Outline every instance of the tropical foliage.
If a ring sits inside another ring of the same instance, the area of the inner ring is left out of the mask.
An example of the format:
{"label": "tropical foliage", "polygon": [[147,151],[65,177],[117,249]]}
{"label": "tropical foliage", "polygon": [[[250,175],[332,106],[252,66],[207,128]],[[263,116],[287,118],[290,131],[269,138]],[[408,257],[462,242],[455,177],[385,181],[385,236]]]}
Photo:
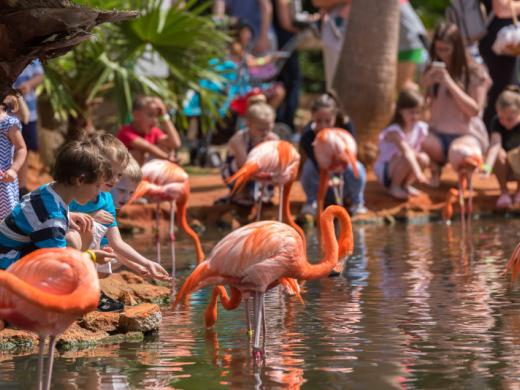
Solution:
{"label": "tropical foliage", "polygon": [[[164,7],[161,1],[109,0],[84,0],[77,2],[96,8],[136,9],[141,11],[142,17],[118,24],[102,25],[95,30],[96,38],[82,44],[66,55],[46,64],[46,80],[44,84],[42,99],[50,102],[56,119],[68,121],[74,127],[85,123],[89,115],[88,105],[95,99],[101,97],[115,101],[117,106],[118,122],[123,124],[130,118],[132,98],[138,94],[151,94],[160,96],[174,107],[179,107],[187,91],[193,89],[201,92],[207,124],[216,113],[222,97],[209,91],[201,90],[198,84],[199,79],[216,79],[220,77],[209,68],[209,59],[223,57],[228,39],[225,32],[218,30],[214,22],[202,13],[211,5],[211,1],[194,1],[178,2],[170,7]],[[146,63],[146,58],[160,58],[167,70],[166,77],[145,72],[152,65]]]}

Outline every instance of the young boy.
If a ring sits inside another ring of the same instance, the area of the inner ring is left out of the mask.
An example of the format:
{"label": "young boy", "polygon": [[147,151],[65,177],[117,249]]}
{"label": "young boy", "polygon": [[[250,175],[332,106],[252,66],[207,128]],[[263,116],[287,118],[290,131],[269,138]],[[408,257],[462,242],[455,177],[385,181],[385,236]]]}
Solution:
{"label": "young boy", "polygon": [[[97,196],[103,183],[112,176],[110,166],[105,159],[101,157],[100,151],[93,143],[86,141],[73,141],[62,146],[57,153],[53,176],[55,181],[41,187],[27,195],[0,224],[0,269],[5,269],[25,255],[39,248],[57,248],[66,247],[65,235],[70,225],[80,225],[80,230],[85,229],[85,219],[76,215],[69,215],[69,205],[73,200],[80,204],[85,204]],[[96,261],[101,264],[111,260],[113,256],[109,251],[95,250]]]}
{"label": "young boy", "polygon": [[[179,135],[168,114],[165,106],[161,99],[154,97],[139,97],[134,100],[132,108],[132,122],[128,125],[123,126],[117,134],[117,138],[123,142],[137,162],[141,165],[145,162],[148,156],[165,159],[174,158],[174,152],[180,148],[181,142]],[[157,125],[157,118],[161,126],[164,132]]]}

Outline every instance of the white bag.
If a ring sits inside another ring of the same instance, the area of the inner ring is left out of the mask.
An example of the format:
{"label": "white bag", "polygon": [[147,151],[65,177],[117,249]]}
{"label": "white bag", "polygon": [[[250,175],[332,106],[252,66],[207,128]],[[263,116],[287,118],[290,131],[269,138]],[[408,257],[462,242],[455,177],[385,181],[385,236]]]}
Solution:
{"label": "white bag", "polygon": [[493,51],[498,55],[516,56],[520,56],[520,27],[518,23],[518,18],[514,11],[513,5],[511,0],[509,0],[509,4],[511,9],[513,24],[504,27],[498,31],[497,36],[494,43],[492,47]]}
{"label": "white bag", "polygon": [[479,0],[452,0],[445,13],[446,19],[455,24],[456,24],[467,45],[480,40],[486,35],[490,18],[486,15],[485,10]]}

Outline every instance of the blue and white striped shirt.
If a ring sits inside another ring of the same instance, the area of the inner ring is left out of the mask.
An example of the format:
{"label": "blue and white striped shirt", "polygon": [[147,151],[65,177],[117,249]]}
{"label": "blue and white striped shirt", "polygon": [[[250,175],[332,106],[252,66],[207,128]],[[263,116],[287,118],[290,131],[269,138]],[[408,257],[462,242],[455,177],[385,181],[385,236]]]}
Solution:
{"label": "blue and white striped shirt", "polygon": [[54,191],[49,183],[24,196],[21,202],[17,204],[13,210],[0,224],[0,269],[4,269],[27,254],[39,248],[47,248],[66,247],[65,235],[69,225],[68,206],[58,194]]}

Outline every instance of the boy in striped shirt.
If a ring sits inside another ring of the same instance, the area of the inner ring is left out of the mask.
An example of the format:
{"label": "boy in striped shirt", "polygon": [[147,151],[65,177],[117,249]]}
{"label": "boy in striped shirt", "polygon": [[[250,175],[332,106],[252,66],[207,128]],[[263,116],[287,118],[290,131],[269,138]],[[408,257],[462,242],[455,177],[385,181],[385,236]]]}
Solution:
{"label": "boy in striped shirt", "polygon": [[[0,269],[5,269],[25,255],[39,248],[53,248],[66,247],[65,235],[70,225],[83,230],[91,229],[91,220],[81,215],[73,214],[69,215],[68,205],[73,201],[83,204],[87,203],[98,195],[101,185],[112,175],[110,164],[101,155],[98,147],[87,141],[73,141],[61,147],[57,154],[53,175],[55,181],[42,186],[24,197],[7,217],[0,224]],[[97,263],[104,263],[114,258],[110,250],[96,250]]]}

